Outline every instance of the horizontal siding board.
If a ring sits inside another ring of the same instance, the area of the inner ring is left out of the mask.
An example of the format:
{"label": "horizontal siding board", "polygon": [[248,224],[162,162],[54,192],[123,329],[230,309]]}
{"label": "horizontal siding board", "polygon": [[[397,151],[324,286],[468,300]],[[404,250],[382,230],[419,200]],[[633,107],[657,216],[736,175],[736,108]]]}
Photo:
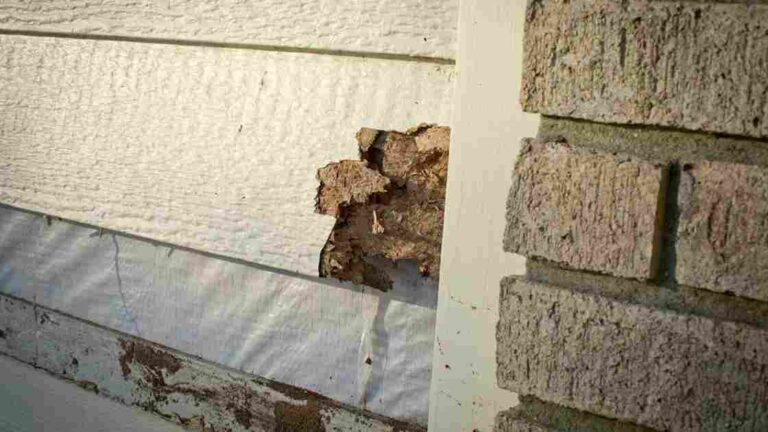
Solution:
{"label": "horizontal siding board", "polygon": [[[387,273],[394,285],[387,293],[326,279],[296,277],[169,246],[99,231],[93,228],[0,206],[0,292],[141,338],[242,371],[318,393],[335,400],[393,418],[425,425],[427,421],[437,286],[430,278],[420,278],[416,265],[389,266]],[[13,328],[24,330],[32,327],[21,317]],[[35,354],[34,344],[19,347]],[[4,342],[0,337],[0,353]]]}
{"label": "horizontal siding board", "polygon": [[314,0],[258,0],[254,1],[228,0],[179,1],[131,0],[111,0],[94,2],[61,0],[8,0],[0,3],[0,28],[8,30],[181,40],[307,48],[313,49],[422,56],[454,59],[458,0],[366,0],[344,1]]}
{"label": "horizontal siding board", "polygon": [[309,275],[317,275],[319,255],[335,219],[314,213],[317,169],[336,159],[356,158],[355,132],[362,126],[386,129],[403,129],[422,122],[448,123],[451,105],[453,66],[322,55],[120,42],[0,35],[0,199],[1,203],[140,236]]}
{"label": "horizontal siding board", "polygon": [[[375,432],[406,431],[421,431],[420,427],[392,420],[353,408],[304,390],[224,368],[160,346],[97,326],[58,312],[0,294],[0,327],[6,336],[0,339],[0,353],[32,365],[62,379],[71,381],[100,395],[130,406],[137,406],[195,430],[223,430],[238,431],[267,430],[290,430],[308,424],[316,430],[355,430],[359,427]],[[18,320],[28,320],[33,319],[24,332],[16,331]],[[31,357],[18,347],[34,345],[34,353]]]}
{"label": "horizontal siding board", "polygon": [[[128,407],[98,395],[93,392],[79,387],[74,383],[59,379],[26,364],[4,356],[0,356],[0,386],[3,390],[0,394],[0,430],[10,432],[23,432],[46,431],[69,432],[96,431],[125,432],[147,431],[158,432],[188,432],[188,430],[135,407]],[[86,387],[90,384],[80,382],[79,386]]]}

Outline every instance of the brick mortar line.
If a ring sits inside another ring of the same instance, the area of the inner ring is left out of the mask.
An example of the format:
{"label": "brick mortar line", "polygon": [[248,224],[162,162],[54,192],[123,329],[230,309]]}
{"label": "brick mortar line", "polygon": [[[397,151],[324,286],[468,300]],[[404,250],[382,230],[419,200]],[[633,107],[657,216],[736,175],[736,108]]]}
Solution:
{"label": "brick mortar line", "polygon": [[564,268],[555,263],[534,258],[527,260],[527,270],[525,279],[584,294],[600,296],[656,309],[667,310],[678,314],[695,315],[715,320],[736,322],[762,329],[768,329],[768,303],[757,300],[723,294],[693,287],[676,284],[674,289],[633,280],[597,273]]}

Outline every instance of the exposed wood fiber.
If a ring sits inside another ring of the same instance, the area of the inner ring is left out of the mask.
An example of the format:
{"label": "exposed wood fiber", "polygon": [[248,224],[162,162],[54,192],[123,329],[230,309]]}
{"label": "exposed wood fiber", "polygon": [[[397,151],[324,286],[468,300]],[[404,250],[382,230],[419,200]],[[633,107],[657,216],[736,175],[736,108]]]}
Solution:
{"label": "exposed wood fiber", "polygon": [[340,212],[342,206],[366,203],[371,195],[377,193],[384,193],[390,184],[390,180],[375,170],[368,167],[367,161],[344,160],[337,163],[330,164],[318,171],[318,178],[321,182],[318,198],[317,208],[320,213],[337,216]]}
{"label": "exposed wood fiber", "polygon": [[337,216],[337,222],[321,254],[320,275],[361,283],[384,290],[390,289],[392,283],[386,274],[369,261],[369,257],[382,256],[393,261],[410,260],[418,262],[422,275],[438,278],[450,132],[448,127],[422,125],[403,133],[363,129],[357,134],[361,161],[345,160],[327,165],[318,171],[319,188],[317,202],[317,212]]}

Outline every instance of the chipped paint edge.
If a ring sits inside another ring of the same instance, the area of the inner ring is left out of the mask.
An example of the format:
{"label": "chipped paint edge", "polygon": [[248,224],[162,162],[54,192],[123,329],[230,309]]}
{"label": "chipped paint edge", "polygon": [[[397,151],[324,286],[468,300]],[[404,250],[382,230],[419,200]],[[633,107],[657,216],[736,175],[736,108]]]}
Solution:
{"label": "chipped paint edge", "polygon": [[193,430],[209,431],[292,430],[301,425],[315,425],[315,429],[350,431],[361,430],[376,432],[423,431],[421,427],[386,418],[342,404],[312,392],[219,366],[159,345],[93,324],[12,296],[0,294],[0,353],[36,367],[93,392],[130,406],[136,406]]}

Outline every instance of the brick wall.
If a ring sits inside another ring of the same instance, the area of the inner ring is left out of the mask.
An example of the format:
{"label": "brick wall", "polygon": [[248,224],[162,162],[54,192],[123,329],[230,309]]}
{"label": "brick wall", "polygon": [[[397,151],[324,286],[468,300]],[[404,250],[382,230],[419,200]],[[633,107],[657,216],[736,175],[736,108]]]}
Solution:
{"label": "brick wall", "polygon": [[528,2],[522,99],[524,109],[544,115],[538,135],[525,140],[514,171],[508,203],[504,250],[529,257],[527,275],[501,281],[500,318],[497,328],[498,385],[523,395],[520,405],[498,415],[496,431],[768,431],[768,4],[749,1],[539,0]]}

